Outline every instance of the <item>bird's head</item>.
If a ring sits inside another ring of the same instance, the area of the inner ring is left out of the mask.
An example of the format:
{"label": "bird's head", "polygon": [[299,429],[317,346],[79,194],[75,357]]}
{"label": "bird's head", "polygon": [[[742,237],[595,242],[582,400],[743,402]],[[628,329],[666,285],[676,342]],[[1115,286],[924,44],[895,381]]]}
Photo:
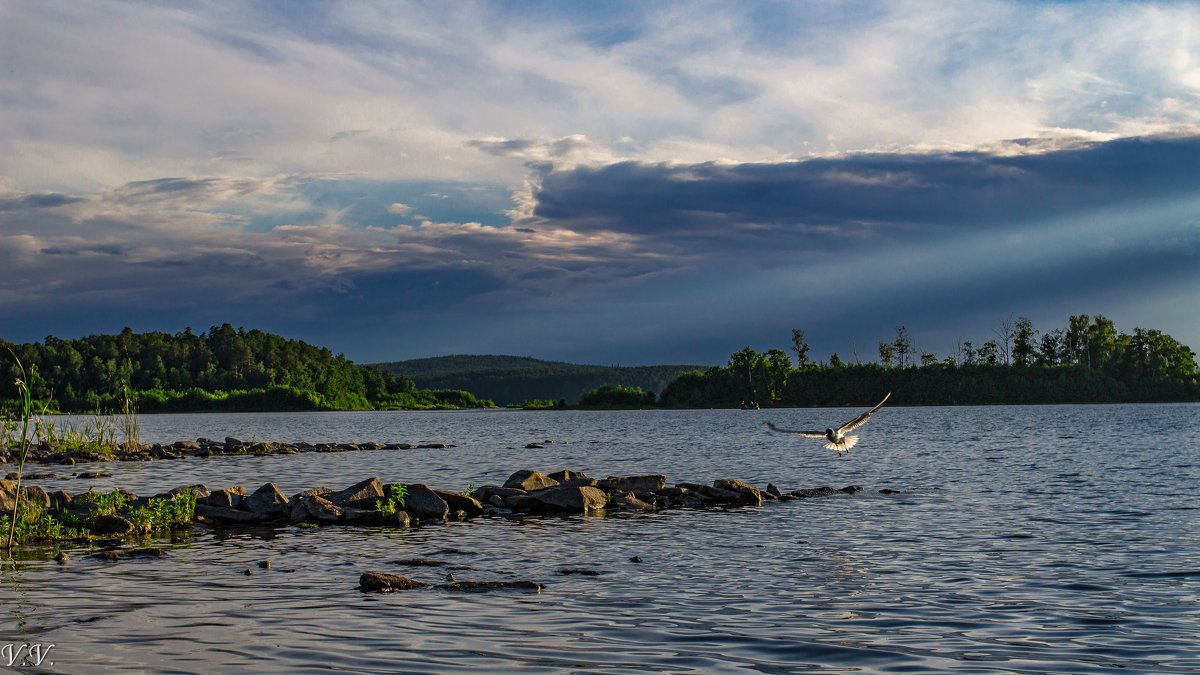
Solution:
{"label": "bird's head", "polygon": [[834,432],[831,428],[827,428],[824,434],[828,437],[832,437]]}

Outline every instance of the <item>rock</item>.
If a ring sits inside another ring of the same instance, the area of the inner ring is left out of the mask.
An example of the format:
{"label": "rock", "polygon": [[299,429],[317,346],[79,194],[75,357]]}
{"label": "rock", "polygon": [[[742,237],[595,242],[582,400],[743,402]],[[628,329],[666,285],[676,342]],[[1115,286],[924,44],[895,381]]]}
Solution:
{"label": "rock", "polygon": [[364,592],[389,592],[401,590],[408,590],[430,586],[431,585],[402,576],[377,572],[366,572],[361,575],[359,589]]}
{"label": "rock", "polygon": [[134,528],[132,522],[120,516],[109,514],[95,517],[88,527],[96,534],[110,534],[123,535],[132,532]]}
{"label": "rock", "polygon": [[456,581],[451,583],[438,585],[434,587],[441,590],[476,592],[496,590],[519,590],[539,593],[543,588],[541,584],[530,581]]}
{"label": "rock", "polygon": [[240,486],[235,486],[210,493],[204,501],[205,505],[228,509],[237,509],[241,502],[244,496],[244,489]]}
{"label": "rock", "polygon": [[272,565],[269,560],[265,560],[257,563],[258,567],[264,569],[270,569]]}
{"label": "rock", "polygon": [[224,446],[227,450],[231,450],[236,449],[243,445],[243,441],[233,437],[227,436],[224,441]]}
{"label": "rock", "polygon": [[515,472],[506,480],[503,487],[520,489],[529,492],[553,487],[558,485],[558,481],[552,479],[538,471],[526,469]]}
{"label": "rock", "polygon": [[379,515],[379,524],[383,526],[400,527],[406,528],[418,524],[405,510],[398,510],[390,515]]}
{"label": "rock", "polygon": [[292,496],[289,500],[294,500],[308,496],[318,496],[325,497],[334,492],[332,489],[324,486],[320,486],[305,490]]}
{"label": "rock", "polygon": [[207,487],[201,484],[195,484],[195,485],[175,487],[169,491],[169,495],[179,495],[190,491],[195,495],[197,499],[207,498],[210,494],[210,493]]}
{"label": "rock", "polygon": [[58,490],[53,492],[48,493],[49,501],[49,508],[55,510],[65,510],[69,509],[73,501],[74,497],[71,493],[63,490]]}
{"label": "rock", "polygon": [[851,494],[861,492],[865,489],[861,486],[851,485],[843,488],[838,491],[845,494]]}
{"label": "rock", "polygon": [[603,491],[595,487],[585,486],[562,486],[539,491],[530,496],[542,506],[548,509],[580,513],[597,510],[603,510],[608,499]]}
{"label": "rock", "polygon": [[517,488],[511,488],[489,485],[477,488],[474,493],[475,498],[482,502],[490,502],[492,496],[498,496],[503,499],[513,495],[519,495],[528,494],[525,490]]}
{"label": "rock", "polygon": [[431,443],[421,444],[416,447],[419,449],[445,449],[449,447],[453,447],[446,444],[447,443]]}
{"label": "rock", "polygon": [[655,505],[644,501],[638,498],[634,493],[630,492],[619,491],[614,493],[612,500],[612,505],[623,510],[652,511],[656,509]]}
{"label": "rock", "polygon": [[817,488],[807,488],[791,491],[788,495],[798,499],[817,497],[822,497],[831,496],[839,492],[831,487],[825,486]]}
{"label": "rock", "polygon": [[758,488],[740,480],[734,479],[718,479],[713,482],[713,487],[715,488],[727,490],[744,495],[743,503],[756,505],[760,505],[763,500],[761,492]]}
{"label": "rock", "polygon": [[344,507],[342,519],[348,524],[369,526],[381,524],[382,515],[379,511],[372,509],[362,509],[351,507]]}
{"label": "rock", "polygon": [[540,444],[531,442],[524,446],[525,449],[545,449],[545,446]]}
{"label": "rock", "polygon": [[69,555],[64,551],[60,551],[55,555],[54,560],[60,565],[65,565],[69,560]]}
{"label": "rock", "polygon": [[341,519],[344,514],[344,510],[321,496],[308,495],[289,502],[288,516],[289,520],[294,523],[310,521],[314,520],[321,523],[333,523]]}
{"label": "rock", "polygon": [[271,516],[282,515],[287,512],[288,498],[272,483],[266,483],[252,494],[242,499],[240,509],[249,511],[265,516]]}
{"label": "rock", "polygon": [[214,521],[219,524],[249,524],[262,522],[268,518],[261,514],[223,507],[197,503],[195,507],[195,515],[201,517],[207,522]]}
{"label": "rock", "polygon": [[495,507],[503,509],[507,507],[506,506],[504,499],[498,495],[494,494],[488,498],[488,503]]}
{"label": "rock", "polygon": [[595,486],[597,481],[588,477],[583,473],[566,469],[549,474],[548,477],[557,481],[560,485],[575,486]]}
{"label": "rock", "polygon": [[604,490],[632,492],[640,496],[649,495],[664,488],[666,484],[666,476],[659,474],[619,477],[610,476],[597,482],[597,487]]}
{"label": "rock", "polygon": [[503,498],[505,508],[515,511],[529,511],[536,507],[538,504],[530,494],[518,494]]}
{"label": "rock", "polygon": [[166,551],[160,548],[149,547],[151,548],[129,549],[115,549],[101,552],[94,554],[88,557],[112,561],[116,561],[124,559],[147,558],[158,558],[167,556]]}
{"label": "rock", "polygon": [[900,491],[888,488],[884,488],[879,490],[879,494],[890,495],[897,494],[901,494]]}
{"label": "rock", "polygon": [[244,570],[243,574],[246,576],[250,576],[254,573],[248,568]]}
{"label": "rock", "polygon": [[474,517],[482,514],[483,510],[483,505],[479,500],[461,493],[437,490],[433,490],[435,494],[443,499],[447,504],[451,512],[458,511],[464,511],[467,517]]}
{"label": "rock", "polygon": [[201,444],[196,441],[178,441],[170,446],[178,450],[195,451],[201,449]]}
{"label": "rock", "polygon": [[446,501],[425,485],[419,484],[408,484],[408,493],[405,499],[404,510],[413,516],[423,519],[430,519],[445,520],[449,512],[449,507]]}
{"label": "rock", "polygon": [[768,483],[766,490],[768,494],[770,494],[777,498],[783,496],[779,490],[774,483]]}
{"label": "rock", "polygon": [[[694,495],[688,495],[694,498],[699,497],[705,498],[709,501],[719,504],[732,505],[739,505],[745,503],[746,496],[741,493],[712,486],[697,484],[685,483],[680,485],[688,489]],[[683,497],[680,501],[687,501],[687,497]]]}
{"label": "rock", "polygon": [[[50,505],[50,496],[39,486],[22,485],[20,491],[22,504],[33,504],[47,509]],[[15,481],[4,480],[0,482],[0,514],[13,513],[17,492],[17,485]]]}
{"label": "rock", "polygon": [[564,575],[600,576],[601,572],[595,570],[578,568],[566,568],[557,570],[557,574]]}
{"label": "rock", "polygon": [[638,555],[634,555],[636,556],[632,556],[629,560],[634,563],[639,563],[643,562],[643,559]]}
{"label": "rock", "polygon": [[377,477],[373,477],[355,484],[339,492],[323,495],[327,499],[338,506],[362,509],[374,509],[376,501],[384,499],[385,493],[381,482]]}

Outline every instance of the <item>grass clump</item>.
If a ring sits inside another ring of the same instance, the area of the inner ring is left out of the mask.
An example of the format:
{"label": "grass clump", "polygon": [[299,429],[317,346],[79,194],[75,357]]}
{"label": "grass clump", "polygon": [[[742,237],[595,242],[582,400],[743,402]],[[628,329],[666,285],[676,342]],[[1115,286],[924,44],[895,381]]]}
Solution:
{"label": "grass clump", "polygon": [[385,516],[389,516],[393,515],[405,505],[405,501],[408,493],[406,485],[401,483],[390,484],[387,494],[384,499],[375,501],[376,510]]}
{"label": "grass clump", "polygon": [[188,490],[169,498],[151,498],[146,505],[138,507],[128,512],[127,518],[134,526],[135,531],[144,534],[175,529],[189,525],[193,521],[197,497],[194,492]]}

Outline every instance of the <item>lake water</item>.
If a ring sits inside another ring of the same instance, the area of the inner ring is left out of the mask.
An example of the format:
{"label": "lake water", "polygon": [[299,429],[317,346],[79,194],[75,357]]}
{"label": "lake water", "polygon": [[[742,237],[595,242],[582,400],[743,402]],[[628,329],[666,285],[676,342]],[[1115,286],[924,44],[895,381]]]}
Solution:
{"label": "lake water", "polygon": [[[107,563],[86,558],[87,548],[67,548],[72,560],[60,567],[43,552],[0,570],[0,644],[54,644],[41,668],[51,672],[697,672],[1200,672],[1200,405],[935,408],[886,407],[861,430],[863,441],[846,458],[821,448],[820,442],[765,432],[763,419],[794,428],[821,428],[850,419],[858,410],[551,412],[508,411],[142,416],[143,441],[171,441],[201,436],[286,441],[447,442],[456,448],[109,464],[111,479],[37,481],[49,489],[123,486],[143,495],[196,481],[213,488],[274,482],[290,493],[320,484],[338,489],[370,476],[453,489],[501,482],[516,468],[583,470],[593,477],[662,471],[672,483],[737,478],[782,488],[863,485],[863,493],[724,511],[673,510],[649,515],[477,520],[405,530],[289,527],[199,534],[187,541],[161,541],[168,558]],[[542,593],[466,594],[424,590],[378,595],[356,591],[359,574],[374,569],[438,583],[445,571],[395,566],[392,561],[415,556],[470,566],[459,579],[531,579],[545,584]],[[599,576],[560,576],[563,568],[588,568]]]}

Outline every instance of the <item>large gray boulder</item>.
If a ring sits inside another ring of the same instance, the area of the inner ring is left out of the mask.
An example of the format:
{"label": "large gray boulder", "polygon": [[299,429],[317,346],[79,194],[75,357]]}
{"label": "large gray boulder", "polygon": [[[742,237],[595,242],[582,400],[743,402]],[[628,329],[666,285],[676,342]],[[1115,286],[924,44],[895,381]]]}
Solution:
{"label": "large gray boulder", "polygon": [[586,486],[559,486],[533,493],[529,496],[542,507],[548,510],[565,511],[575,513],[584,513],[597,510],[604,510],[607,498],[604,492],[596,487]]}
{"label": "large gray boulder", "polygon": [[479,500],[461,493],[448,491],[434,490],[434,493],[446,502],[451,512],[461,511],[465,512],[467,517],[475,517],[482,514],[484,506]]}
{"label": "large gray boulder", "polygon": [[526,494],[526,491],[518,488],[512,488],[490,485],[486,485],[476,489],[474,493],[476,499],[482,502],[493,502],[492,497],[498,497],[504,499],[513,495]]}
{"label": "large gray boulder", "polygon": [[449,513],[449,506],[437,493],[423,484],[408,484],[408,493],[405,500],[404,510],[411,515],[421,519],[437,519],[442,520],[446,519]]}
{"label": "large gray boulder", "polygon": [[324,495],[324,497],[338,506],[361,509],[374,509],[376,501],[384,498],[383,484],[376,476],[349,487],[339,492]]}
{"label": "large gray boulder", "polygon": [[323,497],[311,495],[306,495],[293,500],[289,504],[288,518],[292,522],[305,522],[334,523],[341,519],[344,514],[344,510]]}
{"label": "large gray boulder", "polygon": [[612,505],[622,510],[643,511],[651,511],[656,510],[656,506],[652,503],[639,499],[634,493],[630,492],[619,491],[614,493],[612,501]]}
{"label": "large gray boulder", "polygon": [[548,474],[549,478],[556,481],[561,485],[570,486],[595,486],[597,481],[588,477],[582,472],[573,471],[568,469]]}
{"label": "large gray boulder", "polygon": [[[50,499],[47,493],[39,486],[22,485],[20,489],[22,505],[36,505],[46,509],[50,506]],[[11,514],[15,507],[17,492],[17,481],[5,480],[0,480],[0,514]]]}
{"label": "large gray boulder", "polygon": [[244,497],[244,488],[240,486],[236,486],[212,492],[204,499],[204,503],[210,506],[231,509],[236,509],[240,506],[241,502]]}
{"label": "large gray boulder", "polygon": [[627,476],[622,477],[610,476],[597,482],[597,487],[603,490],[612,491],[622,491],[631,492],[640,496],[650,495],[666,486],[666,476],[659,474]]}
{"label": "large gray boulder", "polygon": [[761,491],[756,487],[749,484],[744,481],[735,479],[719,479],[714,481],[713,486],[715,488],[727,490],[743,495],[742,502],[746,504],[759,505],[763,502],[763,497]]}
{"label": "large gray boulder", "polygon": [[195,516],[201,517],[207,522],[213,522],[217,524],[248,524],[261,522],[266,519],[263,515],[251,512],[197,503],[194,512]]}
{"label": "large gray boulder", "polygon": [[527,469],[514,472],[506,481],[503,487],[510,488],[515,488],[531,492],[532,491],[541,490],[559,485],[558,481],[552,479],[538,471]]}
{"label": "large gray boulder", "polygon": [[240,509],[266,516],[276,516],[286,514],[289,500],[287,496],[282,493],[277,486],[272,483],[266,483],[252,494],[242,499]]}

